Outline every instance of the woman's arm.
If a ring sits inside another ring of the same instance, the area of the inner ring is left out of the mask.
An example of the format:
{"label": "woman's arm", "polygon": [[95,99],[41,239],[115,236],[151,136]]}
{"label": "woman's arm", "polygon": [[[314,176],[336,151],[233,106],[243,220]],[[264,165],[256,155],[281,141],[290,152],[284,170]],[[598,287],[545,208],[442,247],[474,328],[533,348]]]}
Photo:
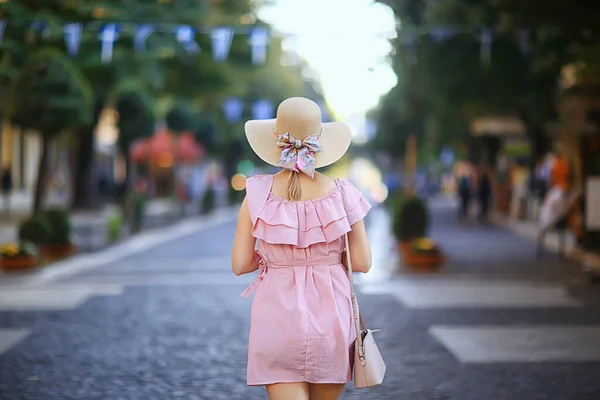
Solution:
{"label": "woman's arm", "polygon": [[348,232],[348,236],[350,251],[350,256],[353,271],[366,273],[370,270],[372,261],[370,245],[368,239],[365,225],[363,220],[361,220],[353,225],[352,226],[352,230]]}
{"label": "woman's arm", "polygon": [[258,269],[255,257],[255,249],[256,239],[251,235],[252,223],[248,209],[247,198],[245,198],[242,203],[239,214],[236,232],[231,256],[232,266],[232,270],[237,276],[252,272]]}

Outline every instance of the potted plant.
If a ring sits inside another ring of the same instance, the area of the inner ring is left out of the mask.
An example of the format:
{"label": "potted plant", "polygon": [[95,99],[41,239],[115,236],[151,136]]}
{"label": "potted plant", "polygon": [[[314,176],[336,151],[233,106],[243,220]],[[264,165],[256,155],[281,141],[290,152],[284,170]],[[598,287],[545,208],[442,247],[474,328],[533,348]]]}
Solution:
{"label": "potted plant", "polygon": [[403,261],[408,266],[420,269],[437,269],[444,263],[445,259],[441,250],[437,244],[429,238],[424,237],[416,239],[411,242],[409,250],[404,255]]}
{"label": "potted plant", "polygon": [[121,237],[123,232],[122,225],[123,217],[122,219],[122,214],[120,211],[112,214],[108,217],[107,224],[107,231],[108,241],[112,243],[117,242]]}
{"label": "potted plant", "polygon": [[8,243],[3,245],[0,249],[0,268],[7,272],[18,272],[30,269],[38,265],[37,248],[31,243],[23,242],[21,243]]}
{"label": "potted plant", "polygon": [[146,193],[141,190],[135,190],[128,198],[128,205],[130,212],[130,229],[131,233],[136,233],[142,230],[145,215],[148,202],[148,197]]}
{"label": "potted plant", "polygon": [[18,237],[21,242],[26,243],[24,242],[32,243],[38,246],[48,241],[50,237],[51,233],[48,221],[44,218],[42,214],[36,214],[23,221],[21,224],[18,231]]}
{"label": "potted plant", "polygon": [[427,207],[423,200],[413,196],[397,201],[396,208],[394,212],[393,223],[393,231],[397,241],[400,250],[403,254],[409,249],[413,240],[418,238],[425,237],[429,224],[429,215]]}
{"label": "potted plant", "polygon": [[71,235],[72,229],[69,216],[67,210],[57,209],[51,209],[43,212],[42,218],[45,219],[50,229],[50,233],[47,240],[40,244],[40,251],[44,259],[49,260],[54,260],[63,258],[69,256],[75,252],[75,247],[71,240]]}

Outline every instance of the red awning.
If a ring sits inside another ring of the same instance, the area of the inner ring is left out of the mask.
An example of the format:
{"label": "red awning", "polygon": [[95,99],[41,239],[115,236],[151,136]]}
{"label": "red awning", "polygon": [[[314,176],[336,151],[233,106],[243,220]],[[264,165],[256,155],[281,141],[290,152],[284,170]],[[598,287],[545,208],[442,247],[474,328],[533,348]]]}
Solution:
{"label": "red awning", "polygon": [[164,130],[156,133],[153,137],[140,140],[132,145],[130,152],[133,161],[139,163],[144,162],[148,162],[166,167],[170,166],[174,162],[190,164],[198,162],[203,157],[205,152],[203,147],[196,142],[191,132],[185,132],[174,137],[170,132]]}
{"label": "red awning", "polygon": [[181,162],[188,163],[194,163],[200,160],[204,155],[204,148],[196,142],[194,137],[191,132],[184,132],[179,135],[177,142],[177,160]]}

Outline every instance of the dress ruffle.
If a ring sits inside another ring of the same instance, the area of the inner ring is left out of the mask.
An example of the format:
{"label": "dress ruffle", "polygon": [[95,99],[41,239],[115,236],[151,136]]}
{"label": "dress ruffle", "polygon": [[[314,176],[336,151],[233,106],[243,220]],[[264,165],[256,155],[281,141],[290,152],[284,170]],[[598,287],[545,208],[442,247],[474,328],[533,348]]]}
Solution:
{"label": "dress ruffle", "polygon": [[271,244],[286,244],[295,246],[299,248],[306,248],[317,243],[328,243],[332,242],[351,230],[351,226],[364,218],[370,210],[371,206],[356,187],[344,180],[339,180],[339,187],[335,187],[330,193],[320,198],[304,201],[291,201],[271,194],[271,188],[273,180],[273,175],[258,175],[247,180],[248,204],[253,225],[252,233],[254,237]]}

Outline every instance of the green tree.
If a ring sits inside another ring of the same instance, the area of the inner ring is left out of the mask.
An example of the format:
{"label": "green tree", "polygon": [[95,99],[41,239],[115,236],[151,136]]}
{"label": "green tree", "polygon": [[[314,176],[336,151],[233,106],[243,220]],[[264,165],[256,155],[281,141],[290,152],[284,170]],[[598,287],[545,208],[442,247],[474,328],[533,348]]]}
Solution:
{"label": "green tree", "polygon": [[119,150],[125,159],[126,171],[124,186],[126,191],[130,189],[131,181],[131,173],[133,166],[131,161],[130,152],[131,145],[137,140],[142,138],[151,136],[154,132],[156,121],[153,108],[153,102],[151,96],[143,86],[135,85],[129,85],[120,88],[116,95],[116,109],[119,115],[119,119],[117,125],[119,131],[119,135],[117,143]]}
{"label": "green tree", "polygon": [[12,121],[24,128],[38,131],[42,139],[42,145],[33,207],[35,212],[41,209],[45,193],[48,167],[47,162],[50,143],[53,138],[69,129],[75,129],[80,126],[87,124],[91,118],[92,93],[89,85],[69,59],[63,55],[51,50],[42,50],[31,55],[28,60],[21,68],[10,88],[11,107],[9,114]]}
{"label": "green tree", "polygon": [[185,131],[192,131],[198,128],[199,122],[199,112],[192,105],[181,102],[173,106],[174,107],[166,114],[166,122],[169,129],[177,134]]}
{"label": "green tree", "polygon": [[[599,7],[591,1],[577,0],[577,6],[564,0],[545,5],[510,0],[490,1],[454,0],[439,2],[390,0],[384,2],[390,5],[402,22],[399,32],[400,38],[415,35],[416,65],[409,62],[409,49],[398,40],[394,43],[397,51],[394,57],[394,66],[401,82],[396,95],[384,97],[380,109],[380,119],[386,121],[378,135],[387,136],[385,125],[406,123],[407,113],[398,113],[395,122],[384,116],[387,111],[416,98],[421,108],[421,118],[435,118],[439,127],[438,147],[444,145],[465,134],[471,121],[477,117],[488,114],[519,116],[527,125],[530,138],[538,142],[543,124],[554,117],[553,96],[561,69],[564,65],[582,57],[580,53],[589,48],[598,34],[598,28],[589,15]],[[495,29],[491,63],[487,65],[480,60],[480,47],[476,33],[482,26]],[[523,54],[520,50],[516,30],[526,27],[531,34],[531,53]],[[453,33],[440,40],[433,40],[430,34],[436,28],[452,29]],[[588,10],[587,16],[581,16],[581,9]]]}

